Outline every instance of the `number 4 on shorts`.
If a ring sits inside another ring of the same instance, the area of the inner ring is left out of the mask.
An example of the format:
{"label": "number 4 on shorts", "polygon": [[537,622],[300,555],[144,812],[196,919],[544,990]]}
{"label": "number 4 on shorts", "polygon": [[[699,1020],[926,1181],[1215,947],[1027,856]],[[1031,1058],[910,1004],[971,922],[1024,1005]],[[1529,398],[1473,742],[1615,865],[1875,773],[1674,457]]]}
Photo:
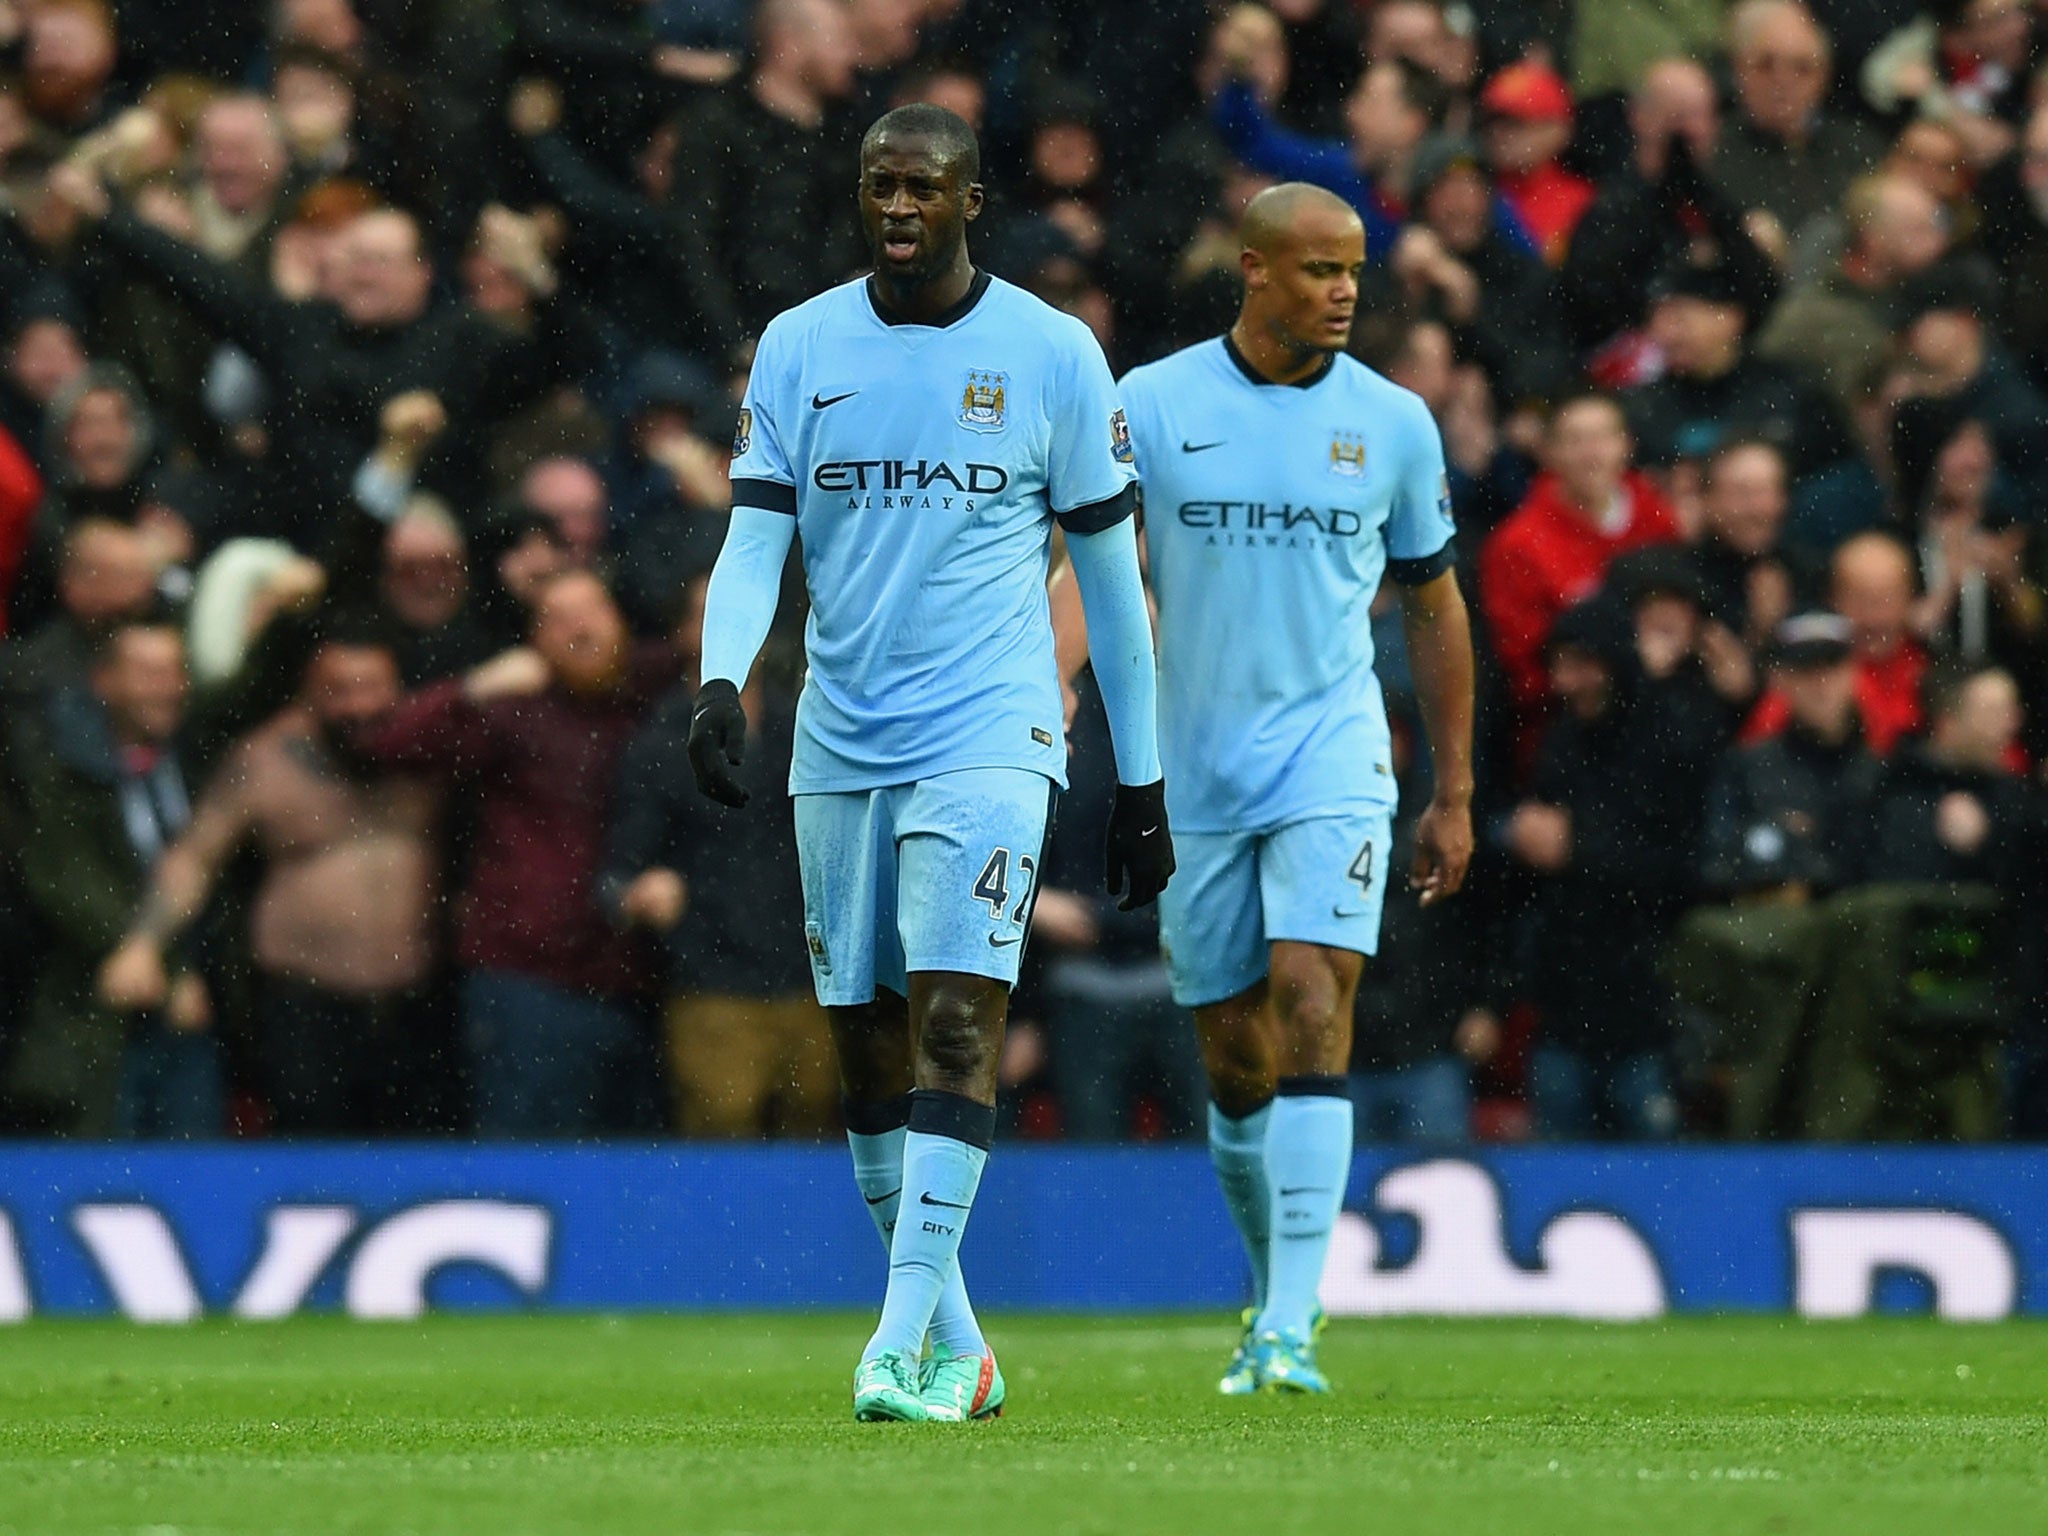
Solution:
{"label": "number 4 on shorts", "polygon": [[973,887],[973,897],[988,904],[992,920],[1001,921],[1008,899],[1010,850],[998,846],[993,851]]}
{"label": "number 4 on shorts", "polygon": [[1358,884],[1363,894],[1369,896],[1374,872],[1374,843],[1369,837],[1356,855],[1347,872],[1349,878]]}

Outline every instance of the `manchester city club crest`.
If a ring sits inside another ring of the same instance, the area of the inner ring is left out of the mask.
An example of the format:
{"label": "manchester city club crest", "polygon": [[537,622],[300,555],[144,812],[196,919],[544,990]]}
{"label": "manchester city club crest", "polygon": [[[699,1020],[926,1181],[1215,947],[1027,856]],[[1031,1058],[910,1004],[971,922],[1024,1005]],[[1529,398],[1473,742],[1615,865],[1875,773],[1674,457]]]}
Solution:
{"label": "manchester city club crest", "polygon": [[1339,432],[1333,437],[1330,449],[1330,468],[1333,473],[1352,478],[1363,477],[1366,466],[1366,453],[1362,436],[1354,433]]}
{"label": "manchester city club crest", "polygon": [[958,418],[960,424],[970,430],[981,432],[996,432],[1006,426],[1006,400],[1007,372],[986,370],[970,370],[967,375]]}

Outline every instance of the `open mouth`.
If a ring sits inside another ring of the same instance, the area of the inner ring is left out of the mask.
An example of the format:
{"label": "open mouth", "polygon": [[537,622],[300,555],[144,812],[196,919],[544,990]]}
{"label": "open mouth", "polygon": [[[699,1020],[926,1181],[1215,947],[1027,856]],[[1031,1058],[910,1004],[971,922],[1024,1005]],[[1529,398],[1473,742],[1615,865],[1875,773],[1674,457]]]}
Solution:
{"label": "open mouth", "polygon": [[892,230],[884,233],[881,245],[882,253],[887,259],[900,262],[909,260],[916,255],[921,245],[920,235],[915,230]]}

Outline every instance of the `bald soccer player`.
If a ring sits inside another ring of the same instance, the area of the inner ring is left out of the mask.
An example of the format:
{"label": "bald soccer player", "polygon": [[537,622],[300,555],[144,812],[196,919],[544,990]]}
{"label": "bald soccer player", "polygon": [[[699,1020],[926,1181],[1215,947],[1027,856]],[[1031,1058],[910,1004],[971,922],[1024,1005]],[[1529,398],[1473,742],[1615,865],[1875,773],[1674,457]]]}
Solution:
{"label": "bald soccer player", "polygon": [[1321,1318],[1316,1292],[1351,1161],[1353,1118],[1346,1090],[1353,1000],[1365,958],[1377,949],[1397,791],[1368,615],[1384,574],[1399,585],[1407,644],[1433,758],[1434,794],[1418,825],[1409,883],[1429,905],[1459,890],[1471,852],[1473,661],[1467,612],[1453,571],[1452,524],[1440,437],[1423,401],[1346,355],[1365,255],[1364,231],[1352,207],[1324,190],[1295,182],[1265,190],[1247,207],[1242,234],[1243,308],[1228,333],[1131,372],[1120,385],[1140,475],[1158,625],[1160,743],[1179,870],[1159,905],[1175,999],[1194,1011],[1211,1090],[1211,1157],[1253,1265],[1255,1300],[1220,1390],[1326,1392],[1313,1349]]}

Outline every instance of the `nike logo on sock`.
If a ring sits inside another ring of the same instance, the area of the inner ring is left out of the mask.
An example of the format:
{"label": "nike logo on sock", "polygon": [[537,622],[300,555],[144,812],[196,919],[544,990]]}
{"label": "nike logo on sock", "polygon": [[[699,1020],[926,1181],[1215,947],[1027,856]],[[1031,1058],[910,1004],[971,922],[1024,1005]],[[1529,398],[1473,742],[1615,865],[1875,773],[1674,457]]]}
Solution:
{"label": "nike logo on sock", "polygon": [[1182,451],[1189,454],[1197,453],[1211,449],[1218,446],[1222,446],[1225,440],[1219,440],[1212,442],[1197,444],[1183,440]]}
{"label": "nike logo on sock", "polygon": [[878,1205],[901,1194],[901,1185],[885,1194],[877,1197],[864,1197],[868,1205],[873,1206]]}
{"label": "nike logo on sock", "polygon": [[1281,1187],[1278,1192],[1283,1198],[1306,1193],[1318,1193],[1329,1192],[1330,1186],[1299,1186],[1295,1187]]}
{"label": "nike logo on sock", "polygon": [[934,1198],[929,1192],[923,1192],[920,1197],[920,1203],[929,1206],[934,1206],[965,1210],[971,1209],[971,1204],[946,1201]]}
{"label": "nike logo on sock", "polygon": [[811,403],[814,410],[821,410],[852,396],[860,391],[855,390],[829,397],[823,396],[815,392]]}

